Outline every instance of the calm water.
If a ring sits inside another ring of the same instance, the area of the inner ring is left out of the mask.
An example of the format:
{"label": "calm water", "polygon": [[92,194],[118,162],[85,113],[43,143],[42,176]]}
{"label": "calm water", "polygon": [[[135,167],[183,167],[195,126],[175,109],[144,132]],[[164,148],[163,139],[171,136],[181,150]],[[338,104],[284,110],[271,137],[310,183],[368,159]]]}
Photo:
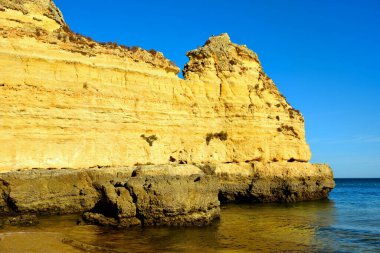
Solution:
{"label": "calm water", "polygon": [[[71,216],[43,218],[38,226],[27,228],[6,227],[0,230],[0,252],[55,252],[70,253],[83,252],[80,247],[85,247],[88,252],[280,252],[284,251],[291,252],[380,252],[380,179],[338,179],[336,189],[330,194],[330,200],[292,204],[246,205],[229,205],[223,207],[221,220],[208,227],[196,228],[139,228],[118,231],[92,226],[75,226],[77,217]],[[76,248],[61,242],[64,240],[80,248]]]}

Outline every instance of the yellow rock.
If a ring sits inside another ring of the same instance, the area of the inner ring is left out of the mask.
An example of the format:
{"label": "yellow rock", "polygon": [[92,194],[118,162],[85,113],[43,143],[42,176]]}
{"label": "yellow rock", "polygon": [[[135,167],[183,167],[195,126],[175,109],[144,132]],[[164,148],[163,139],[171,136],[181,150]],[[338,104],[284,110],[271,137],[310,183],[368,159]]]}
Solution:
{"label": "yellow rock", "polygon": [[70,31],[58,10],[51,1],[15,1],[1,0],[0,5],[0,171],[37,168],[86,168],[96,166],[129,166],[137,164],[204,163],[220,164],[258,161],[262,163],[294,161],[305,162],[310,161],[311,153],[305,140],[304,121],[301,113],[290,106],[272,81],[264,72],[256,54],[246,47],[233,44],[227,34],[211,37],[204,46],[187,54],[190,60],[184,69],[184,80],[178,77],[179,68],[174,65],[159,52],[123,47],[112,44],[100,44]]}

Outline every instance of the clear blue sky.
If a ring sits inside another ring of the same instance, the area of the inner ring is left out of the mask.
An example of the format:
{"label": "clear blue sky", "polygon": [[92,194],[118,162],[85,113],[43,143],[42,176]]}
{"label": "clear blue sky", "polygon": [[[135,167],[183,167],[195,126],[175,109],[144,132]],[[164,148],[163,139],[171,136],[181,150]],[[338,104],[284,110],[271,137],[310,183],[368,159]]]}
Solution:
{"label": "clear blue sky", "polygon": [[153,48],[162,52],[181,67],[187,62],[186,52],[203,44],[209,36],[227,32],[234,42],[247,45],[258,54],[265,70],[293,106],[301,111],[305,117],[306,123],[307,140],[311,147],[313,155],[312,162],[326,162],[332,166],[336,177],[380,177],[380,0],[374,0],[272,0],[268,1],[244,0],[210,0],[176,1],[172,0],[158,1],[149,0],[129,1],[122,0],[104,1],[83,0],[79,1],[65,0],[54,0],[62,11],[67,22],[73,30],[102,42],[113,41],[130,46],[137,45],[147,49]]}

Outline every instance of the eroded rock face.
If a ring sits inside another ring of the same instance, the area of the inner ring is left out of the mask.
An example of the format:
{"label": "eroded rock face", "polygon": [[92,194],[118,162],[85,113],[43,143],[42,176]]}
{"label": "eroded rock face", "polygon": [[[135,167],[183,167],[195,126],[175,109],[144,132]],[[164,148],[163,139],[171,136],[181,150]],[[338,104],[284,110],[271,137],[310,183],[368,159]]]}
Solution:
{"label": "eroded rock face", "polygon": [[[112,180],[115,176],[128,177],[132,171],[109,169],[110,170],[88,169],[75,171],[71,170],[35,170],[20,172],[4,173],[0,174],[1,182],[8,187],[1,188],[3,197],[2,199],[5,204],[0,212],[3,213],[29,213],[50,214],[58,214],[75,213],[93,208],[99,198],[100,194],[94,186],[94,182],[105,180]],[[118,171],[116,176],[114,171]]]}
{"label": "eroded rock face", "polygon": [[218,198],[218,187],[216,178],[197,175],[184,177],[180,176],[134,177],[122,182],[106,183],[101,185],[102,198],[90,212],[86,212],[83,217],[86,221],[102,225],[121,227],[126,227],[142,224],[146,226],[168,225],[173,226],[203,225],[209,224],[216,218],[220,217],[220,204]]}
{"label": "eroded rock face", "polygon": [[268,162],[293,160],[307,162],[310,158],[310,151],[305,139],[303,116],[287,103],[270,78],[265,75],[256,54],[246,47],[234,44],[226,34],[210,38],[202,48],[188,52],[190,60],[183,70],[185,81],[177,77],[179,68],[175,66],[159,52],[123,47],[113,44],[100,44],[73,32],[63,23],[46,14],[50,10],[57,10],[45,2],[22,1],[16,6],[29,9],[24,12],[12,7],[3,0],[2,4],[4,11],[0,11],[0,117],[0,140],[3,145],[3,151],[0,155],[0,170],[5,171],[20,169],[43,168],[87,168],[95,166],[132,166],[136,164],[201,163],[218,163],[256,161]]}
{"label": "eroded rock face", "polygon": [[[165,174],[160,174],[166,166],[127,167],[117,168],[101,168],[74,170],[37,170],[17,172],[0,173],[1,182],[7,186],[0,191],[0,202],[4,203],[0,208],[0,214],[14,215],[34,213],[41,214],[63,214],[85,212],[83,216],[86,221],[97,224],[118,227],[126,227],[138,225],[154,226],[159,225],[204,225],[219,217],[220,205],[218,198],[219,187],[217,178],[205,175],[197,166],[182,165],[174,167]],[[194,174],[183,173],[187,171],[198,173]]]}
{"label": "eroded rock face", "polygon": [[140,224],[149,225],[174,225],[207,224],[219,216],[219,202],[242,201],[256,202],[291,201],[325,198],[334,185],[331,169],[327,166],[309,164],[311,153],[305,139],[304,121],[300,112],[290,106],[272,81],[264,72],[256,54],[246,47],[232,43],[227,34],[212,37],[201,47],[188,53],[189,61],[183,70],[184,80],[178,78],[179,68],[159,52],[121,46],[114,43],[99,43],[70,30],[52,1],[0,0],[0,141],[2,148],[0,155],[0,213],[11,214],[37,213],[42,214],[55,214],[83,212],[85,220],[99,224],[124,227]]}
{"label": "eroded rock face", "polygon": [[149,225],[197,225],[208,224],[220,215],[218,195],[218,187],[216,178],[197,175],[186,177],[156,177],[135,179],[128,182],[133,196],[137,199],[136,204],[139,214],[143,219],[144,224]]}
{"label": "eroded rock face", "polygon": [[137,211],[136,204],[130,193],[129,189],[125,185],[125,183],[110,181],[104,181],[101,183],[96,183],[95,186],[100,193],[100,199],[90,211],[83,214],[84,220],[88,222],[106,226],[121,227],[128,227],[136,225],[141,225],[141,220],[137,218]]}
{"label": "eroded rock face", "polygon": [[34,213],[39,214],[60,214],[84,212],[83,218],[88,222],[106,226],[121,227],[126,227],[138,225],[155,226],[160,225],[204,225],[219,217],[220,213],[220,203],[235,202],[291,202],[303,200],[326,198],[334,186],[333,176],[330,168],[326,165],[312,165],[305,163],[280,163],[264,164],[256,162],[252,163],[213,165],[207,164],[172,166],[169,171],[166,166],[148,166],[108,168],[54,170],[35,170],[31,171],[0,173],[1,182],[7,187],[1,188],[0,209],[0,214],[15,215]]}
{"label": "eroded rock face", "polygon": [[254,174],[251,186],[249,190],[249,195],[252,200],[256,202],[291,202],[309,200],[313,200],[327,198],[329,193],[335,186],[333,175],[329,166],[324,164],[318,164],[314,165],[302,163],[288,163],[284,164],[278,163],[274,163],[264,166],[257,164],[254,169]]}
{"label": "eroded rock face", "polygon": [[214,175],[219,180],[219,200],[224,203],[235,202],[249,202],[253,203],[274,202],[290,202],[320,199],[327,198],[329,193],[335,186],[333,175],[329,166],[325,164],[314,164],[295,162],[281,162],[263,164],[259,162],[254,162],[250,163],[241,163],[233,164],[203,165],[200,167],[205,174],[210,175]]}
{"label": "eroded rock face", "polygon": [[[49,0],[32,0],[34,1],[26,0],[2,0],[0,3],[0,9],[4,12],[8,9],[18,11],[25,15],[30,14],[46,16],[46,17],[55,21],[60,25],[65,25],[65,22],[61,12],[55,5],[53,1]],[[39,19],[36,16],[35,19]]]}

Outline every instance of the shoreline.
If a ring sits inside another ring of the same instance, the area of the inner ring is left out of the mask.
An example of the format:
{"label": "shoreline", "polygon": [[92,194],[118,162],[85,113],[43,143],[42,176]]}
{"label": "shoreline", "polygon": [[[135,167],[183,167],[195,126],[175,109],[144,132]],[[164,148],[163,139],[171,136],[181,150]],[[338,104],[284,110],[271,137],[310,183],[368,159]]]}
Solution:
{"label": "shoreline", "polygon": [[127,227],[139,225],[150,226],[168,225],[177,226],[202,225],[207,224],[220,217],[220,203],[239,203],[292,202],[327,198],[329,193],[335,186],[331,169],[326,165],[316,165],[305,163],[279,163],[265,164],[256,162],[250,163],[203,165],[155,165],[99,169],[83,169],[33,170],[16,172],[0,173],[1,188],[0,213],[4,215],[44,214],[45,215],[83,213],[83,218],[88,222],[100,225],[107,225],[115,227]]}

